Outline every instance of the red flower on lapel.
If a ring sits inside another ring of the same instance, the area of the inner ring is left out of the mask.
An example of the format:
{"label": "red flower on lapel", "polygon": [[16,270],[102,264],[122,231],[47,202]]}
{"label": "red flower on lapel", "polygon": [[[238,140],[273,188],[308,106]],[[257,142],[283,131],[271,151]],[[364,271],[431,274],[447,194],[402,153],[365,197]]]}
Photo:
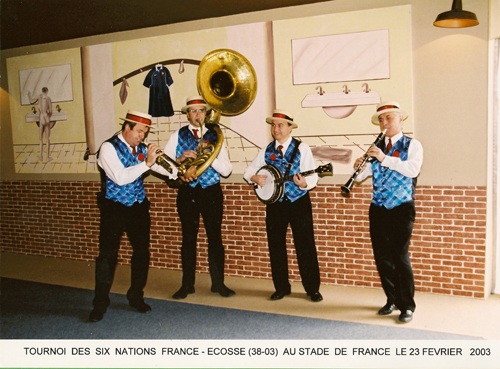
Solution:
{"label": "red flower on lapel", "polygon": [[138,155],[138,160],[142,162],[143,160],[144,162],[145,156],[145,155],[141,153]]}
{"label": "red flower on lapel", "polygon": [[275,161],[277,157],[276,156],[274,153],[272,155],[271,153],[270,159],[274,161]]}
{"label": "red flower on lapel", "polygon": [[396,157],[400,157],[400,155],[399,151],[394,151],[391,156]]}

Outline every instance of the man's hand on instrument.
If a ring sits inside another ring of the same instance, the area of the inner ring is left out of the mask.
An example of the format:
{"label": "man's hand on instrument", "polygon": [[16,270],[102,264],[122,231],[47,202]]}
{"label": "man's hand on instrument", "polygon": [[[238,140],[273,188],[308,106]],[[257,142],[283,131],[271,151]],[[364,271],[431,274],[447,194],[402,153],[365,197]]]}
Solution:
{"label": "man's hand on instrument", "polygon": [[303,176],[299,173],[298,173],[294,175],[293,178],[294,183],[301,188],[305,188],[307,187],[307,183],[305,177]]}
{"label": "man's hand on instrument", "polygon": [[255,183],[261,187],[262,187],[266,184],[267,176],[265,175],[256,175],[258,174],[251,176],[251,180],[254,184]]}
{"label": "man's hand on instrument", "polygon": [[176,162],[179,164],[183,162],[185,159],[190,158],[196,159],[197,155],[196,151],[192,150],[186,150],[180,157],[176,158]]}
{"label": "man's hand on instrument", "polygon": [[204,155],[210,152],[209,147],[210,149],[210,143],[207,141],[203,141],[205,142],[200,142],[198,145],[197,150],[200,150],[200,145]]}
{"label": "man's hand on instrument", "polygon": [[196,171],[197,167],[195,166],[190,166],[183,176],[178,177],[183,181],[187,183],[190,182],[197,180]]}
{"label": "man's hand on instrument", "polygon": [[376,146],[372,146],[372,147],[368,149],[366,153],[371,157],[377,158],[376,159],[380,162],[382,162],[385,158],[386,156],[382,150]]}
{"label": "man's hand on instrument", "polygon": [[151,167],[155,162],[158,157],[162,152],[158,145],[153,144],[149,144],[147,150],[146,166]]}
{"label": "man's hand on instrument", "polygon": [[[364,159],[364,157],[359,157],[355,162],[353,166],[355,170],[360,166]],[[360,172],[360,173],[363,172],[366,166],[366,162],[361,169]]]}

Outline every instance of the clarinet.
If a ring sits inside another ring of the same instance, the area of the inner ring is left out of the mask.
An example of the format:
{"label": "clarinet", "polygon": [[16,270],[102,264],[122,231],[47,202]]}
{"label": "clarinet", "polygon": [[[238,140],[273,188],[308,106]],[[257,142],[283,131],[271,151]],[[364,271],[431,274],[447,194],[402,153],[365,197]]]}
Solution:
{"label": "clarinet", "polygon": [[[344,186],[340,186],[343,193],[349,194],[356,178],[362,170],[364,166],[368,161],[371,157],[365,151],[362,162],[360,163],[351,177],[346,183]],[[385,130],[381,132],[367,150],[368,151],[371,147],[376,146],[384,139],[387,130],[385,128]]]}

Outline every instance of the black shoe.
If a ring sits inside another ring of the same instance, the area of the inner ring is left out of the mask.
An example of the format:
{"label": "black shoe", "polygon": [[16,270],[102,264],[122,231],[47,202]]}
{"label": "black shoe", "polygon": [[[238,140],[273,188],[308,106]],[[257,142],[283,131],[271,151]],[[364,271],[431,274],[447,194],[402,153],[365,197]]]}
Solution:
{"label": "black shoe", "polygon": [[273,293],[270,299],[273,300],[279,300],[284,298],[284,296],[289,295],[292,293],[289,291],[275,291],[277,292]]}
{"label": "black shoe", "polygon": [[178,300],[186,298],[188,294],[192,294],[195,293],[195,289],[194,286],[184,286],[184,285],[171,297],[174,299],[178,299]]}
{"label": "black shoe", "polygon": [[314,292],[316,293],[308,294],[309,297],[310,295],[311,301],[315,302],[319,302],[323,300],[323,299],[322,295],[318,292]]}
{"label": "black shoe", "polygon": [[378,312],[379,315],[386,315],[390,314],[395,310],[397,309],[395,305],[396,304],[392,304],[388,303],[386,305],[381,308]]}
{"label": "black shoe", "polygon": [[230,297],[236,294],[235,293],[235,292],[224,285],[222,285],[222,287],[218,289],[212,286],[211,288],[211,292],[218,293],[223,297]]}
{"label": "black shoe", "polygon": [[407,310],[403,312],[402,311],[399,317],[399,321],[404,322],[410,322],[412,319],[413,315],[413,311],[411,310]]}
{"label": "black shoe", "polygon": [[142,300],[138,300],[140,301],[129,301],[129,305],[137,310],[138,312],[143,313],[149,313],[152,309],[151,307]]}
{"label": "black shoe", "polygon": [[102,320],[103,318],[104,313],[102,311],[95,309],[93,309],[90,314],[89,318],[90,322],[98,322]]}

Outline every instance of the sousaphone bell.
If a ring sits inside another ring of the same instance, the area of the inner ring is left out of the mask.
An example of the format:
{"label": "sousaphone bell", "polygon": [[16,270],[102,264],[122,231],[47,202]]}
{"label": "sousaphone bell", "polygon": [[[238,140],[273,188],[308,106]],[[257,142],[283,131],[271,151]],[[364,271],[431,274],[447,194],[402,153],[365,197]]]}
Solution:
{"label": "sousaphone bell", "polygon": [[184,172],[191,166],[196,165],[196,176],[198,177],[209,168],[219,153],[223,143],[224,136],[218,124],[222,115],[227,116],[236,116],[246,111],[251,105],[255,99],[257,91],[257,80],[255,70],[247,59],[236,51],[228,49],[218,49],[207,54],[200,63],[197,73],[197,86],[199,93],[211,108],[203,122],[206,128],[217,132],[217,141],[215,145],[211,145],[199,149],[196,159],[189,158],[180,164],[180,172]]}
{"label": "sousaphone bell", "polygon": [[[207,54],[200,62],[197,73],[197,86],[199,93],[211,108],[207,115],[201,129],[203,135],[203,126],[217,133],[217,142],[208,146],[199,147],[196,159],[188,158],[179,165],[164,153],[157,159],[157,163],[167,168],[170,164],[177,167],[179,175],[183,175],[193,165],[197,166],[196,173],[197,178],[207,170],[218,155],[222,147],[224,136],[218,124],[222,115],[227,116],[236,116],[246,111],[252,104],[255,99],[257,91],[257,80],[255,71],[250,62],[242,55],[234,50],[226,49],[217,49]],[[166,180],[168,184],[174,187],[182,184],[181,179],[173,181]]]}

